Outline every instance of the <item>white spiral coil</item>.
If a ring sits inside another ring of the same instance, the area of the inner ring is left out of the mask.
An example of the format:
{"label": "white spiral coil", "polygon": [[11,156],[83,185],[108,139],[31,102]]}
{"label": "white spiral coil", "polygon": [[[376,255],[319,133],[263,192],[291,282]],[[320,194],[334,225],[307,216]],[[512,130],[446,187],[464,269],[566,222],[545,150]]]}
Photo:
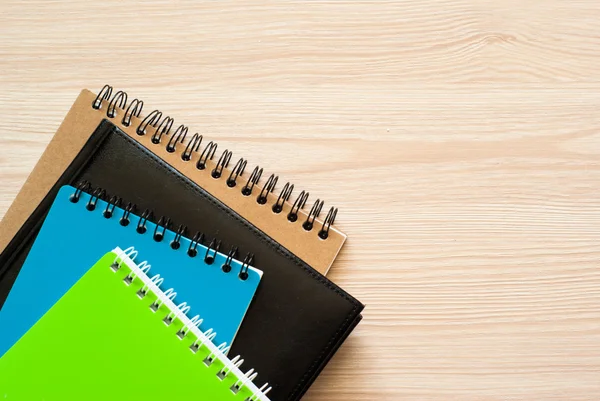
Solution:
{"label": "white spiral coil", "polygon": [[[123,250],[117,247],[112,251],[117,255],[111,267],[116,272],[123,262],[132,271],[125,279],[131,278],[130,284],[136,277],[143,282],[144,296],[149,290],[157,296],[157,300],[150,307],[155,311],[164,304],[171,312],[162,321],[168,325],[178,318],[183,324],[183,329],[176,334],[183,339],[190,331],[197,339],[190,348],[195,353],[203,344],[211,352],[204,360],[205,364],[210,365],[216,358],[225,366],[217,373],[217,377],[222,380],[232,373],[237,380],[230,389],[235,395],[245,386],[254,394],[248,398],[244,401],[270,401],[267,395],[271,389],[266,382],[259,389],[253,382],[257,375],[253,368],[244,373],[240,370],[243,360],[239,355],[230,360],[226,355],[230,347],[225,343],[216,346],[213,342],[217,334],[212,328],[203,332],[199,329],[202,319],[197,315],[191,319],[186,316],[191,307],[184,302],[176,306],[173,300],[177,294],[173,288],[163,291],[158,287],[164,282],[163,278],[157,275],[150,278],[147,274],[150,270],[150,266],[147,262],[143,262],[138,265],[133,260],[138,254],[133,246]],[[140,296],[141,289],[137,295]]]}

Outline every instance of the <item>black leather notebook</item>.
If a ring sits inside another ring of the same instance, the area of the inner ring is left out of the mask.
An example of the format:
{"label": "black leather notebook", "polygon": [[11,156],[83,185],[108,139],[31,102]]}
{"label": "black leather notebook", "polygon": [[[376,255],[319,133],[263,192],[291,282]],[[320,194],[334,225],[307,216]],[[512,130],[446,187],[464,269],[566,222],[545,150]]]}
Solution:
{"label": "black leather notebook", "polygon": [[275,401],[299,400],[361,318],[362,304],[255,227],[236,213],[132,139],[109,121],[103,120],[77,157],[0,256],[0,305],[3,304],[58,189],[65,184],[76,185],[83,181],[104,189],[106,193],[136,204],[138,210],[152,209],[157,223],[161,216],[168,216],[176,225],[185,224],[189,235],[202,231],[209,240],[213,235],[221,240],[221,250],[226,252],[234,245],[238,247],[240,255],[254,253],[255,266],[264,271],[264,276],[229,355],[244,355],[245,360],[259,372],[260,378],[274,386],[269,398]]}

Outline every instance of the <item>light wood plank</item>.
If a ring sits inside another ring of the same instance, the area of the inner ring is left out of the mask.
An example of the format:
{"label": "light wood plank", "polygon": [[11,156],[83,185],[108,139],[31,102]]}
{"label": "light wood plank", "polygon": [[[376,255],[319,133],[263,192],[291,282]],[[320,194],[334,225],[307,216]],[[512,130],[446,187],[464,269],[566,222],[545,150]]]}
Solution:
{"label": "light wood plank", "polygon": [[97,90],[106,82],[145,100],[147,109],[159,108],[226,147],[341,208],[338,224],[350,237],[329,277],[368,305],[362,322],[304,399],[309,400],[597,400],[600,393],[600,250],[600,113],[600,34],[600,3],[591,0],[503,1],[478,0],[257,2],[129,1],[84,2],[3,0],[0,7],[0,217],[5,212],[82,86]]}

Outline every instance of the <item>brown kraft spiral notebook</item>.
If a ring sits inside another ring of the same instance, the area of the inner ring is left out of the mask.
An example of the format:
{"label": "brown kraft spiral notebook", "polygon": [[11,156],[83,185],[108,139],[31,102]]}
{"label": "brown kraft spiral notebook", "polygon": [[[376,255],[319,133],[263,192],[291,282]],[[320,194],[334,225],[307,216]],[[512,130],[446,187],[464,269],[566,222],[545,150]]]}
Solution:
{"label": "brown kraft spiral notebook", "polygon": [[[72,161],[104,118],[109,120],[128,135],[217,198],[259,229],[319,272],[326,274],[337,256],[346,239],[346,235],[333,226],[338,210],[333,207],[322,213],[323,202],[317,199],[311,206],[307,205],[308,193],[303,191],[296,196],[290,183],[277,187],[278,176],[273,175],[267,176],[258,166],[252,169],[247,168],[248,162],[242,158],[236,160],[230,151],[217,152],[217,143],[203,141],[202,135],[189,133],[188,127],[181,125],[175,127],[174,120],[156,110],[141,118],[143,102],[136,99],[128,102],[126,93],[120,90],[113,95],[111,87],[105,86],[98,95],[86,89],[81,92],[0,224],[0,251],[4,249]],[[146,135],[137,134],[144,131]]]}

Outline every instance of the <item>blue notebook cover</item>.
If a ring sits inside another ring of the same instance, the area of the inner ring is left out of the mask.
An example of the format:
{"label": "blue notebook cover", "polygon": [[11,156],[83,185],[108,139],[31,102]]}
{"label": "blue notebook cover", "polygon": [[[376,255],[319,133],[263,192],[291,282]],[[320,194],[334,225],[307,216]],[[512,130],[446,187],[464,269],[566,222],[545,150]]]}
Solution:
{"label": "blue notebook cover", "polygon": [[[217,334],[213,342],[231,344],[244,317],[261,279],[262,271],[250,267],[247,271],[247,276],[238,274],[242,269],[242,263],[234,259],[229,263],[231,270],[227,273],[221,267],[226,264],[227,256],[211,251],[210,255],[214,255],[214,262],[209,265],[204,260],[207,248],[199,243],[196,248],[198,254],[194,257],[187,255],[191,240],[181,236],[179,249],[172,249],[171,244],[178,234],[169,230],[164,230],[164,238],[158,243],[153,237],[156,225],[148,220],[145,224],[146,230],[142,235],[137,230],[140,217],[130,213],[128,226],[121,225],[120,220],[124,213],[123,209],[115,207],[111,217],[107,218],[103,213],[108,203],[99,199],[93,212],[86,207],[92,196],[83,192],[76,203],[70,199],[77,189],[64,185],[60,190],[48,214],[7,299],[0,312],[0,357],[25,333],[69,290],[106,251],[117,246],[124,248],[132,246],[152,262],[150,271],[163,277],[168,285],[177,289],[176,303],[184,300],[193,307],[188,313],[188,318],[199,314],[203,321],[200,327],[203,331],[212,328]],[[60,261],[64,258],[70,258],[64,265]],[[213,227],[207,227],[207,231],[214,231]]]}

